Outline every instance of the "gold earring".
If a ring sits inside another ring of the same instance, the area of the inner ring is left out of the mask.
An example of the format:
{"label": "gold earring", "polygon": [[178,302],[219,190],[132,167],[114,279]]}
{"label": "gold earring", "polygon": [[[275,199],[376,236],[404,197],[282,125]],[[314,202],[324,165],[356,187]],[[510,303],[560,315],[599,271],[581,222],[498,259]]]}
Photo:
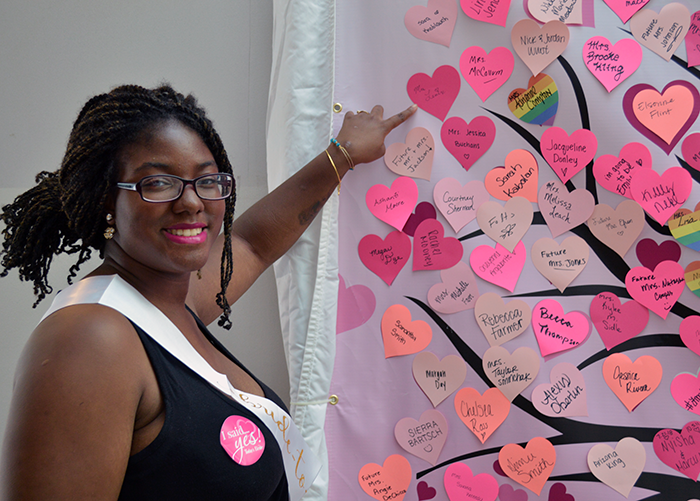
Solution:
{"label": "gold earring", "polygon": [[109,226],[106,228],[103,234],[105,240],[111,240],[113,237],[115,233],[116,229],[112,226],[111,225],[114,219],[112,215],[108,213],[106,216],[106,220]]}

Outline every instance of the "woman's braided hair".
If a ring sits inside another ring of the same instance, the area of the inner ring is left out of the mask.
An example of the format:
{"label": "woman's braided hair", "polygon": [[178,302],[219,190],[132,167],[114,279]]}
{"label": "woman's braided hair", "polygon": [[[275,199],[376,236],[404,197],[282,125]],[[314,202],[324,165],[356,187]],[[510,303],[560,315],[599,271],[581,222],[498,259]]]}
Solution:
{"label": "woman's braided hair", "polygon": [[[9,269],[18,268],[20,279],[33,282],[37,305],[53,289],[48,283],[48,272],[54,255],[79,253],[77,261],[70,269],[68,283],[75,277],[81,265],[90,258],[93,249],[104,255],[105,205],[118,180],[117,155],[123,147],[136,141],[144,132],[169,120],[177,120],[197,133],[212,153],[220,172],[232,173],[232,167],[220,138],[206,114],[192,95],[184,96],[166,85],[153,89],[132,85],[125,85],[90,99],[80,112],[74,124],[60,169],[55,172],[41,172],[36,176],[37,185],[16,198],[14,202],[3,207],[1,217],[6,226],[3,230],[2,256],[0,276],[7,276]],[[223,311],[218,325],[230,328],[230,307],[225,295],[232,273],[231,232],[235,201],[235,193],[225,201],[224,231],[225,243],[221,263],[221,290],[215,299]]]}

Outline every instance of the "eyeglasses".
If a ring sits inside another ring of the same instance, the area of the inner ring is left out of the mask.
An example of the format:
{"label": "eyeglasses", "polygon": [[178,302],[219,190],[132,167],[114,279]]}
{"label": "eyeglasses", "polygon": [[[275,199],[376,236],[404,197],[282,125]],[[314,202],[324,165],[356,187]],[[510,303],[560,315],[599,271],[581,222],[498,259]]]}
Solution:
{"label": "eyeglasses", "polygon": [[173,201],[179,199],[184,191],[185,186],[191,184],[200,199],[212,201],[225,199],[231,196],[235,183],[232,175],[227,173],[213,173],[203,175],[191,180],[172,175],[161,174],[146,176],[136,183],[117,183],[117,188],[138,192],[144,201],[157,203]]}

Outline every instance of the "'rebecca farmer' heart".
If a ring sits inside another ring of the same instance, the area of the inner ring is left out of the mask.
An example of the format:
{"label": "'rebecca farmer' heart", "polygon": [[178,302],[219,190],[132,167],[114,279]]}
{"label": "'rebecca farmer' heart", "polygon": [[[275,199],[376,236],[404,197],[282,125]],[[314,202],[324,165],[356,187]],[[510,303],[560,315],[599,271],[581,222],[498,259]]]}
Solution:
{"label": "'rebecca farmer' heart", "polygon": [[460,71],[467,82],[474,90],[483,102],[507,81],[513,72],[514,64],[514,58],[510,50],[504,47],[496,47],[488,53],[480,46],[473,46],[466,49],[460,57]]}
{"label": "'rebecca farmer' heart", "polygon": [[336,334],[348,331],[360,326],[367,322],[374,312],[376,305],[376,299],[372,290],[368,287],[360,284],[349,287],[346,287],[343,277],[339,274],[339,283],[337,313],[336,330]]}
{"label": "'rebecca farmer' heart", "polygon": [[541,147],[542,155],[563,183],[565,183],[592,161],[597,150],[597,139],[594,133],[586,129],[579,129],[569,136],[564,129],[557,127],[550,127],[541,136]]}
{"label": "'rebecca farmer' heart", "polygon": [[437,214],[434,206],[429,202],[420,202],[416,207],[414,212],[409,217],[402,231],[409,236],[413,237],[418,226],[426,219],[436,219]]}
{"label": "'rebecca farmer' heart", "polygon": [[444,178],[437,182],[434,188],[433,194],[435,205],[452,227],[456,233],[475,218],[478,208],[490,198],[482,181],[476,180],[471,181],[462,186],[460,182],[453,178]]}
{"label": "'rebecca farmer' heart", "polygon": [[610,292],[600,292],[592,301],[590,307],[590,318],[604,343],[605,347],[609,350],[641,333],[648,323],[649,317],[648,309],[632,299],[623,305],[618,297]]}
{"label": "'rebecca farmer' heart", "polygon": [[436,69],[431,77],[424,73],[418,73],[413,75],[409,80],[407,84],[407,90],[409,97],[418,107],[443,121],[447,115],[459,92],[461,84],[459,72],[453,67],[448,65],[444,65]]}
{"label": "'rebecca farmer' heart", "polygon": [[536,204],[537,198],[538,164],[535,158],[529,151],[521,149],[511,150],[506,157],[504,167],[497,167],[488,172],[484,181],[487,191],[497,199],[506,201],[518,195]]}
{"label": "'rebecca farmer' heart", "polygon": [[411,213],[416,204],[418,197],[418,189],[415,181],[408,177],[400,177],[394,180],[390,188],[379,183],[373,186],[367,191],[366,198],[366,204],[372,214],[382,221],[392,226],[398,230],[402,230]]}
{"label": "'rebecca farmer' heart", "polygon": [[518,88],[511,91],[508,97],[508,106],[511,112],[519,119],[531,124],[542,125],[552,125],[557,112],[559,99],[557,86],[553,79],[544,73],[529,78],[528,89]]}
{"label": "'rebecca farmer' heart", "polygon": [[411,253],[411,245],[410,238],[402,232],[397,230],[392,232],[384,239],[376,235],[372,234],[363,237],[358,246],[358,253],[361,261],[366,267],[384,281],[387,285],[391,285],[398,274],[408,261]]}
{"label": "'rebecca farmer' heart", "polygon": [[650,0],[635,0],[633,3],[629,0],[604,0],[604,1],[622,21],[623,23],[627,23],[630,18],[646,4]]}
{"label": "'rebecca farmer' heart", "polygon": [[565,314],[561,305],[558,301],[551,299],[545,299],[537,304],[532,311],[532,325],[542,356],[546,356],[575,348],[586,341],[590,333],[591,328],[588,318],[582,312],[574,311]]}
{"label": "'rebecca farmer' heart", "polygon": [[479,296],[476,278],[472,270],[468,264],[460,260],[456,265],[451,268],[440,271],[441,282],[432,286],[428,292],[428,303],[435,311],[445,314],[451,314],[473,308]]}
{"label": "'rebecca farmer' heart", "polygon": [[467,171],[479,158],[485,154],[492,144],[495,138],[496,130],[494,123],[490,118],[483,116],[477,116],[469,123],[459,117],[452,117],[445,121],[441,128],[441,138],[443,143],[446,148],[457,160],[462,166]]}
{"label": "'rebecca farmer' heart", "polygon": [[450,268],[454,266],[461,260],[463,253],[463,246],[461,242],[455,238],[451,237],[444,237],[444,229],[441,223],[435,219],[427,219],[418,226],[415,232],[413,246],[414,246],[413,265],[413,271],[424,270],[442,270]]}
{"label": "'rebecca farmer' heart", "polygon": [[640,10],[630,21],[630,30],[637,41],[659,55],[667,61],[669,61],[685,37],[690,26],[691,18],[690,11],[682,4],[675,1],[664,6],[658,14],[650,9]]}
{"label": "'rebecca farmer' heart", "polygon": [[383,315],[381,322],[381,329],[385,352],[385,358],[418,353],[429,345],[432,338],[432,330],[426,322],[419,320],[412,321],[410,310],[406,307],[400,304],[396,304],[389,307]]}
{"label": "'rebecca farmer' heart", "polygon": [[676,403],[686,410],[694,413],[700,415],[700,398],[697,396],[700,395],[700,378],[698,374],[682,373],[676,376],[672,381],[670,386],[671,394]]}
{"label": "'rebecca farmer' heart", "polygon": [[569,42],[569,30],[565,24],[557,20],[548,22],[541,27],[536,21],[529,19],[522,19],[513,26],[511,33],[511,41],[515,51],[535,77],[538,74],[563,53]]}
{"label": "'rebecca farmer' heart", "polygon": [[604,380],[630,413],[658,387],[662,379],[663,371],[661,364],[656,358],[646,355],[640,357],[633,362],[624,353],[613,353],[606,358],[602,366]]}
{"label": "'rebecca farmer' heart", "polygon": [[506,349],[500,346],[493,346],[484,353],[482,362],[484,371],[489,379],[504,395],[510,402],[533,382],[539,372],[540,364],[539,357],[535,351],[528,347],[517,348],[512,354]]}
{"label": "'rebecca farmer' heart", "polygon": [[533,390],[531,398],[534,407],[542,414],[551,417],[565,417],[588,416],[585,379],[579,369],[569,362],[563,362],[554,366],[550,372],[550,382],[538,385]]}
{"label": "'rebecca farmer' heart", "polygon": [[459,417],[469,430],[475,434],[482,444],[488,439],[505,420],[509,412],[511,403],[498,388],[489,388],[482,394],[473,388],[467,387],[459,390],[455,396],[454,403],[455,409]]}
{"label": "'rebecca farmer' heart", "polygon": [[400,455],[395,454],[386,458],[382,466],[375,463],[368,463],[361,468],[358,475],[358,480],[364,492],[378,501],[385,501],[385,498],[394,501],[402,501],[406,493],[411,481],[412,475],[411,465],[407,459]]}
{"label": "'rebecca farmer' heart", "polygon": [[687,347],[696,354],[700,355],[700,316],[696,315],[692,315],[685,318],[681,323],[679,329],[680,338]]}
{"label": "'rebecca farmer' heart", "polygon": [[482,245],[474,249],[470,255],[470,264],[476,275],[485,280],[513,292],[522,271],[527,257],[525,247],[521,240],[512,253],[508,252],[502,245],[496,244],[495,248],[486,245]]}
{"label": "'rebecca farmer' heart", "polygon": [[562,293],[582,271],[588,263],[590,250],[587,243],[580,237],[573,235],[564,240],[560,246],[554,239],[543,238],[536,241],[533,245],[531,251],[531,258],[536,269]]}
{"label": "'rebecca farmer' heart", "polygon": [[487,4],[479,0],[460,0],[461,7],[467,16],[478,21],[489,23],[505,27],[508,13],[510,6],[511,0],[499,0],[499,2],[491,2]]}
{"label": "'rebecca farmer' heart", "polygon": [[651,217],[657,220],[663,226],[677,209],[681,208],[683,204],[688,198],[692,189],[692,178],[689,172],[681,167],[673,167],[666,170],[661,176],[652,169],[643,169],[635,173],[631,181],[631,192],[633,197]]}
{"label": "'rebecca farmer' heart", "polygon": [[518,299],[511,300],[506,304],[498,294],[490,292],[480,296],[476,303],[474,311],[477,324],[491,346],[498,346],[522,334],[530,326],[532,311],[528,304]]}
{"label": "'rebecca farmer' heart", "polygon": [[404,21],[406,27],[411,35],[419,39],[443,45],[449,47],[458,14],[458,8],[456,4],[453,0],[428,0],[427,8],[421,5],[411,7],[405,14]]}
{"label": "'rebecca farmer' heart", "polygon": [[538,196],[538,204],[542,215],[553,237],[557,237],[565,232],[582,224],[589,219],[594,210],[595,200],[591,192],[585,189],[576,189],[571,192],[560,181],[555,179],[544,184],[540,189]]}
{"label": "'rebecca farmer' heart", "polygon": [[399,420],[395,426],[394,431],[395,438],[400,446],[409,453],[418,457],[434,465],[436,464],[440,453],[443,448],[446,441],[448,430],[448,425],[444,416],[437,410],[433,409],[429,409],[422,414],[419,420],[408,417]]}
{"label": "'rebecca farmer' heart", "polygon": [[631,180],[634,174],[641,169],[650,169],[652,166],[652,159],[651,154],[646,146],[640,143],[633,142],[627,144],[621,149],[619,157],[612,155],[602,155],[595,160],[593,167],[593,174],[595,178],[602,187],[608,190],[626,197],[632,199],[630,188]]}
{"label": "'rebecca farmer' heart", "polygon": [[679,298],[685,286],[684,271],[681,265],[673,261],[663,261],[657,265],[653,272],[647,268],[642,266],[632,268],[627,274],[625,280],[626,287],[632,298],[652,311],[665,319],[673,306]]}
{"label": "'rebecca farmer' heart", "polygon": [[642,60],[642,50],[638,42],[631,39],[623,39],[612,45],[606,37],[597,36],[590,38],[583,46],[583,59],[586,66],[597,79],[601,82],[609,93],[638,69]]}
{"label": "'rebecca farmer' heart", "polygon": [[700,470],[700,421],[692,421],[683,426],[681,433],[671,429],[665,429],[661,430],[654,436],[653,443],[654,452],[663,463],[685,475],[694,481],[697,481]]}
{"label": "'rebecca farmer' heart", "polygon": [[474,500],[489,501],[495,501],[499,494],[499,488],[498,483],[494,477],[488,474],[484,473],[474,476],[471,470],[467,465],[458,462],[450,465],[446,470],[444,476],[444,484],[446,492],[450,501],[470,501]]}
{"label": "'rebecca farmer' heart", "polygon": [[532,203],[522,197],[513,197],[503,205],[494,201],[484,202],[477,212],[477,221],[480,227],[485,234],[511,252],[520,241],[532,224],[533,214]]}
{"label": "'rebecca farmer' heart", "polygon": [[556,451],[553,445],[546,438],[536,437],[529,441],[524,450],[520,445],[512,443],[505,445],[499,452],[498,460],[503,470],[509,478],[535,493],[539,496],[556,463]]}
{"label": "'rebecca farmer' heart", "polygon": [[624,200],[615,209],[605,204],[596,205],[592,214],[588,221],[588,226],[592,234],[599,240],[623,258],[634,242],[641,233],[645,225],[644,211],[638,203],[633,200]]}
{"label": "'rebecca farmer' heart", "polygon": [[590,470],[597,479],[627,497],[643,470],[646,462],[646,452],[643,444],[633,437],[625,437],[618,442],[614,450],[607,444],[596,444],[590,450],[587,456],[587,462]]}
{"label": "'rebecca farmer' heart", "polygon": [[412,366],[412,371],[415,381],[431,402],[433,407],[437,407],[440,403],[460,387],[466,378],[467,368],[465,361],[457,355],[448,355],[441,360],[431,352],[423,351],[415,355]]}
{"label": "'rebecca farmer' heart", "polygon": [[405,176],[422,179],[430,180],[435,150],[434,140],[431,133],[426,129],[421,127],[417,127],[410,130],[406,137],[406,143],[394,143],[386,147],[386,152],[384,156],[384,162],[391,171],[401,176]]}

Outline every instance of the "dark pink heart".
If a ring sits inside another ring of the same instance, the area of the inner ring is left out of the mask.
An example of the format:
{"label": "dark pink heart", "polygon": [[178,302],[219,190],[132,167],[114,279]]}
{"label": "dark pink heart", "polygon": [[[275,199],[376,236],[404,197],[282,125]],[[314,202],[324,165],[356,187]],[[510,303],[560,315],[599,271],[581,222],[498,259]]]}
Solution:
{"label": "dark pink heart", "polygon": [[411,245],[410,238],[401,231],[396,230],[390,233],[385,239],[373,234],[367,235],[363,237],[358,246],[358,251],[360,259],[367,268],[381,278],[387,285],[391,285],[398,274],[407,262],[411,252]]}
{"label": "dark pink heart", "polygon": [[418,107],[443,121],[447,115],[459,92],[461,84],[461,78],[456,68],[448,65],[444,65],[436,69],[432,77],[424,73],[417,73],[410,77],[407,86],[407,90],[409,97]]}
{"label": "dark pink heart", "polygon": [[436,495],[436,489],[428,485],[426,481],[422,481],[418,483],[417,488],[418,497],[419,501],[423,501],[433,499]]}
{"label": "dark pink heart", "polygon": [[402,231],[413,238],[416,229],[420,223],[427,219],[436,219],[436,208],[429,202],[421,202],[416,207],[413,213],[409,217]]}
{"label": "dark pink heart", "polygon": [[441,128],[441,140],[448,151],[454,156],[464,169],[468,170],[479,158],[483,156],[493,143],[496,135],[496,126],[490,118],[483,116],[477,116],[469,123],[459,117],[452,117],[445,121]]}
{"label": "dark pink heart", "polygon": [[458,239],[451,237],[444,237],[444,226],[436,219],[427,219],[418,226],[415,233],[413,245],[414,250],[413,261],[413,270],[441,270],[450,268],[454,266],[461,260],[464,251],[462,243]]}
{"label": "dark pink heart", "polygon": [[558,483],[554,483],[550,489],[549,494],[548,501],[575,501],[574,497],[566,492],[566,486],[562,483],[556,482]]}
{"label": "dark pink heart", "polygon": [[493,468],[496,473],[501,476],[508,478],[504,471],[503,471],[501,467],[498,458],[493,464]]}
{"label": "dark pink heart", "polygon": [[590,306],[590,314],[591,320],[608,350],[636,336],[646,327],[649,319],[649,310],[634,300],[627,301],[623,306],[617,295],[610,292],[603,292],[594,297]]}
{"label": "dark pink heart", "polygon": [[668,240],[658,244],[652,239],[647,238],[639,241],[636,247],[636,254],[642,266],[643,266],[653,271],[660,262],[668,260],[678,262],[681,256],[681,246],[674,240]]}
{"label": "dark pink heart", "polygon": [[498,499],[501,501],[528,501],[528,496],[527,492],[521,489],[516,490],[508,484],[504,484],[500,486],[499,491]]}
{"label": "dark pink heart", "polygon": [[358,284],[350,287],[346,287],[343,277],[339,274],[339,284],[337,313],[336,334],[348,331],[362,325],[371,317],[375,310],[376,304],[376,299],[373,292],[366,286]]}

